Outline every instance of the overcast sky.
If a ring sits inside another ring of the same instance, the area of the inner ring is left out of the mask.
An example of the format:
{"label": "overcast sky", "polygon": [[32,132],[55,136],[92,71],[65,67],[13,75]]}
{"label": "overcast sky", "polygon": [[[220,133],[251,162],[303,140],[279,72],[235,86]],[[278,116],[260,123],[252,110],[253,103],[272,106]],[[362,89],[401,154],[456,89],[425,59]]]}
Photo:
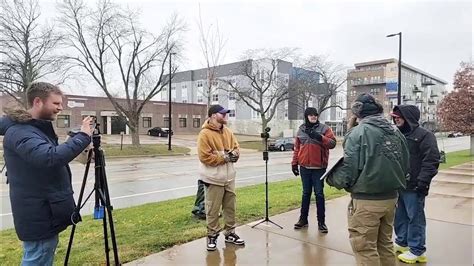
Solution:
{"label": "overcast sky", "polygon": [[240,0],[190,1],[114,0],[122,5],[140,9],[142,14],[140,21],[146,28],[157,33],[159,28],[174,12],[186,21],[189,29],[185,34],[184,60],[179,67],[180,71],[203,67],[201,54],[198,43],[198,32],[196,24],[198,17],[198,3],[200,3],[202,15],[205,24],[217,22],[227,41],[225,63],[235,62],[246,49],[265,48],[296,47],[301,48],[301,53],[306,55],[319,54],[327,54],[332,60],[352,68],[354,63],[387,58],[398,58],[398,38],[385,38],[386,34],[403,32],[402,61],[436,76],[452,84],[453,76],[461,61],[471,60],[473,51],[472,24],[472,15],[473,9],[471,1],[464,0],[444,1],[387,1],[310,1],[288,0],[284,1],[256,0]]}

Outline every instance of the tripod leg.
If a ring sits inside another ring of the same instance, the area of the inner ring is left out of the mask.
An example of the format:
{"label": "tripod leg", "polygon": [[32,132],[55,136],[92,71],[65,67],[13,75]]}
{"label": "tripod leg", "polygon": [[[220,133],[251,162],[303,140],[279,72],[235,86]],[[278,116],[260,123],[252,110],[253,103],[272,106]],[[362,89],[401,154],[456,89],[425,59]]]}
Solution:
{"label": "tripod leg", "polygon": [[[107,213],[106,215],[104,213],[104,222],[106,221],[105,217],[107,215],[109,219],[108,218],[110,228],[110,232],[114,257],[115,265],[120,265],[118,254],[118,250],[116,240],[115,234],[115,230],[112,213],[113,208],[110,203],[110,196],[107,181],[105,169],[105,158],[101,149],[100,152],[101,162],[100,167],[100,174],[101,194],[103,205]],[[108,242],[107,240],[106,245],[107,252],[109,251]],[[104,231],[106,227],[104,224]]]}

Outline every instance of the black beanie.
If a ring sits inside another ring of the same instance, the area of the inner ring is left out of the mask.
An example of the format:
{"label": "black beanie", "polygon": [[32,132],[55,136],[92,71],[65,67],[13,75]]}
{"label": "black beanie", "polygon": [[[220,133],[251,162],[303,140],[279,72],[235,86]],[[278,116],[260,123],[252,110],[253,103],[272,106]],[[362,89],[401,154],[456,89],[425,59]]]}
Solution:
{"label": "black beanie", "polygon": [[375,98],[371,95],[367,93],[363,93],[358,96],[353,104],[351,109],[354,115],[355,115],[360,118],[363,118],[367,116],[372,115],[383,113],[383,106],[375,100]]}
{"label": "black beanie", "polygon": [[314,115],[318,116],[319,115],[317,109],[313,107],[309,107],[305,109],[304,114],[304,120],[306,125],[309,126],[312,124],[314,125],[314,123],[311,123],[308,119],[308,115]]}

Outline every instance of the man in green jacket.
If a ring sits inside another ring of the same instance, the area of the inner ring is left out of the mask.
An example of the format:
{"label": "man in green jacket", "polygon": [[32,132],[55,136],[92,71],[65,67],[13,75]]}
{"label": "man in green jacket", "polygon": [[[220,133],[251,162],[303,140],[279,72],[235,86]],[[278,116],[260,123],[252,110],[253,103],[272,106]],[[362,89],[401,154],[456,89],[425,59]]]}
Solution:
{"label": "man in green jacket", "polygon": [[327,180],[328,184],[337,188],[346,190],[351,193],[351,201],[348,207],[348,228],[350,241],[358,265],[395,265],[396,261],[393,246],[392,237],[395,208],[398,196],[398,190],[405,187],[409,163],[409,154],[407,145],[404,137],[398,129],[390,124],[388,120],[382,116],[383,108],[371,95],[365,93],[358,96],[351,109],[354,116],[349,124],[355,124],[355,119],[359,119],[359,124],[350,129],[346,136],[343,144],[344,150],[343,162],[338,164],[328,175]]}

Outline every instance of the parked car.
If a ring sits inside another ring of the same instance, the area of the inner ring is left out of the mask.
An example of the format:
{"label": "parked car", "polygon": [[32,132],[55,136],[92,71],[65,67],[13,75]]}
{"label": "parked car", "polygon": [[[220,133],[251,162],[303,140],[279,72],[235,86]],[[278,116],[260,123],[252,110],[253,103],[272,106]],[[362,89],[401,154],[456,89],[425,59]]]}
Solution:
{"label": "parked car", "polygon": [[[169,129],[167,128],[155,127],[147,131],[149,136],[168,137]],[[171,131],[171,135],[173,135],[173,131]]]}
{"label": "parked car", "polygon": [[292,150],[294,149],[294,138],[292,137],[287,137],[285,138],[280,138],[270,142],[268,148],[270,151],[275,150],[283,151]]}
{"label": "parked car", "polygon": [[462,136],[464,135],[460,132],[453,132],[449,133],[447,137],[449,138],[453,138]]}

